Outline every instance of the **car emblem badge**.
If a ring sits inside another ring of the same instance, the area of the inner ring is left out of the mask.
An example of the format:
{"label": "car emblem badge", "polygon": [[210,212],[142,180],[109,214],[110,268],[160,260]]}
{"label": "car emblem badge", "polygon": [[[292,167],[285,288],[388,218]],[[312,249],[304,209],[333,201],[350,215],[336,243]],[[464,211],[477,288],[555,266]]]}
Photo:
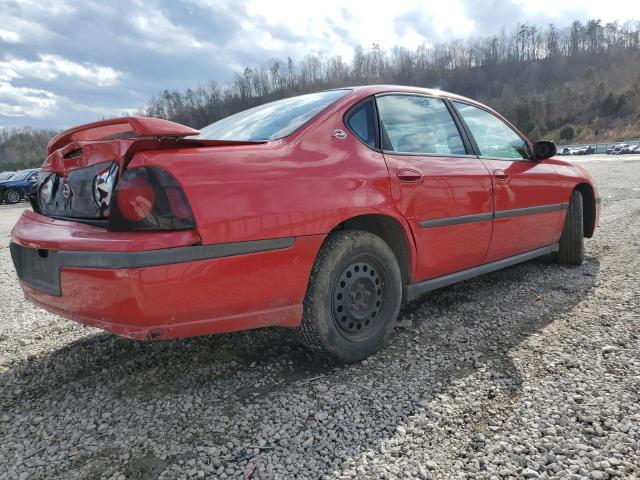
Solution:
{"label": "car emblem badge", "polygon": [[71,196],[72,192],[70,186],[69,187],[68,183],[64,183],[62,187],[62,194],[65,199],[69,199]]}
{"label": "car emblem badge", "polygon": [[334,129],[332,136],[340,140],[342,140],[346,139],[347,135],[346,132],[340,129]]}

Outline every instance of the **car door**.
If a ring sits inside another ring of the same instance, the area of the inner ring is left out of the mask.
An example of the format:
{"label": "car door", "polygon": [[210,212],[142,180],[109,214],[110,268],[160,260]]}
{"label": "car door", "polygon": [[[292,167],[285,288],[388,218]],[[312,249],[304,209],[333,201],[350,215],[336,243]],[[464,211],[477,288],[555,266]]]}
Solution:
{"label": "car door", "polygon": [[470,152],[470,147],[446,102],[441,98],[418,94],[392,93],[376,95],[376,101],[383,153],[389,171],[392,194],[395,204],[410,224],[417,247],[416,281],[424,280],[463,270],[482,263],[489,247],[492,224],[492,191],[490,174],[482,162]]}
{"label": "car door", "polygon": [[489,111],[461,101],[451,101],[469,134],[470,139],[480,158],[491,173],[494,192],[494,219],[492,240],[485,262],[490,262],[546,246],[557,242],[561,233],[563,210],[566,206],[561,187],[557,180],[557,172],[549,161],[536,161],[532,159],[531,148],[527,141],[509,125]]}

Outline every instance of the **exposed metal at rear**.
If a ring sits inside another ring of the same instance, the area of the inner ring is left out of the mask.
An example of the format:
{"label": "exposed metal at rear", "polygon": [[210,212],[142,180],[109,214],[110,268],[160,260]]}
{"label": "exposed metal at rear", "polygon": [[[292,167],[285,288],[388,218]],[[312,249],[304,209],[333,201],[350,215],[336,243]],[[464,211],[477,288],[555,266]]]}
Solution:
{"label": "exposed metal at rear", "polygon": [[109,202],[104,200],[110,198],[118,178],[125,165],[125,154],[133,142],[125,140],[111,140],[98,142],[74,142],[52,153],[45,162],[40,172],[34,207],[40,213],[55,218],[68,218],[79,219],[99,224],[105,222],[109,215]]}

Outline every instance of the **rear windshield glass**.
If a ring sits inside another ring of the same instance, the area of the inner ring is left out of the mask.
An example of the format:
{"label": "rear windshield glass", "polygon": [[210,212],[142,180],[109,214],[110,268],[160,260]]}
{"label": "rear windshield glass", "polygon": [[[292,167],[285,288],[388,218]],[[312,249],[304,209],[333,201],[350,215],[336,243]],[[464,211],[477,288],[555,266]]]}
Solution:
{"label": "rear windshield glass", "polygon": [[220,120],[201,129],[201,135],[189,138],[216,140],[273,140],[289,135],[334,102],[350,92],[346,89],[341,89],[298,96],[269,103],[241,112]]}

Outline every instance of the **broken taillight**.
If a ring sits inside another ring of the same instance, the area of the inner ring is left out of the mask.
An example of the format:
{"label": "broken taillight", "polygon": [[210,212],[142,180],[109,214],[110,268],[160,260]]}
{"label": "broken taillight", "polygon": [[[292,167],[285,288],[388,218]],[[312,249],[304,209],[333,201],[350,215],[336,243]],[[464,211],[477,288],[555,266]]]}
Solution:
{"label": "broken taillight", "polygon": [[114,162],[97,174],[93,182],[93,196],[101,211],[107,214],[110,204],[114,186],[117,177],[118,167],[118,162]]}
{"label": "broken taillight", "polygon": [[180,230],[196,228],[196,224],[191,208],[184,192],[173,176],[165,170],[159,167],[141,167],[126,170],[118,182],[111,198],[108,229],[112,231],[169,230]]}

